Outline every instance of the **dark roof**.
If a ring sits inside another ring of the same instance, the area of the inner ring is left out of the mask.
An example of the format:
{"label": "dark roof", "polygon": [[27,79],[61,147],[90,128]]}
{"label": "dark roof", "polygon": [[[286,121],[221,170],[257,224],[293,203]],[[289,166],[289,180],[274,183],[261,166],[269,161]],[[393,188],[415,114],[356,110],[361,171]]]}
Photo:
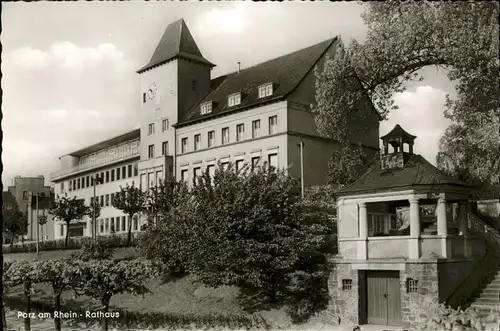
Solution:
{"label": "dark roof", "polygon": [[394,128],[387,134],[381,137],[380,139],[384,141],[389,141],[393,139],[396,139],[401,138],[405,141],[412,141],[416,139],[417,137],[408,133],[398,124],[396,124]]}
{"label": "dark roof", "polygon": [[[285,97],[296,88],[309,71],[310,72],[321,57],[335,41],[336,37],[309,47],[253,66],[212,80],[212,90],[193,107],[184,117],[180,119],[177,125],[185,124],[203,118],[209,118],[225,112],[231,112],[245,108]],[[266,83],[274,83],[273,95],[265,98],[258,98],[258,87]],[[229,109],[227,106],[228,96],[241,91],[242,96],[240,105]],[[208,115],[200,115],[200,104],[209,101],[214,101],[212,112]]]}
{"label": "dark roof", "polygon": [[174,59],[179,57],[206,64],[213,67],[214,65],[203,57],[183,19],[181,19],[168,25],[161,39],[148,64],[137,71],[137,73],[140,73]]}
{"label": "dark roof", "polygon": [[134,130],[114,137],[97,143],[77,151],[67,154],[69,155],[78,157],[86,155],[109,147],[124,142],[135,139],[136,138],[140,138],[140,129],[136,129]]}
{"label": "dark roof", "polygon": [[343,196],[353,194],[370,193],[388,191],[394,191],[394,189],[406,189],[427,186],[431,187],[448,185],[466,187],[472,188],[472,186],[449,176],[431,164],[423,157],[417,154],[408,154],[408,160],[403,168],[382,170],[380,159],[363,175],[353,184],[337,192],[338,196]]}

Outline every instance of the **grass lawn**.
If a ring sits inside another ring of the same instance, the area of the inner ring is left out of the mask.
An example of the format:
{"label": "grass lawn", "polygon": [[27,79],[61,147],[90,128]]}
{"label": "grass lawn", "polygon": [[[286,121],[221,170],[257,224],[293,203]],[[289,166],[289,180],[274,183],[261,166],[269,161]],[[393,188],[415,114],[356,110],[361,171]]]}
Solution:
{"label": "grass lawn", "polygon": [[[196,316],[202,319],[207,316],[246,316],[247,318],[256,317],[264,319],[268,325],[274,328],[302,330],[324,330],[333,328],[334,319],[323,314],[318,317],[313,317],[307,324],[293,326],[290,319],[283,310],[278,310],[261,312],[251,315],[242,309],[237,299],[238,289],[233,287],[208,288],[194,281],[190,275],[181,279],[164,284],[158,279],[151,280],[147,285],[151,292],[143,297],[123,294],[112,297],[110,311],[120,311],[138,317],[141,322],[137,325],[127,325],[127,321],[122,321],[120,325],[115,325],[119,329],[125,327],[158,327],[155,316],[167,315],[172,316]],[[64,311],[96,311],[101,309],[100,303],[93,299],[85,296],[76,296],[72,291],[68,291],[63,294],[61,302]],[[66,257],[77,251],[66,250],[42,252],[38,255],[32,253],[4,254],[4,261],[23,260],[33,260],[40,259],[45,260]],[[37,284],[32,298],[32,302],[39,305],[38,310],[49,312],[54,310],[52,291],[48,284]],[[25,300],[21,288],[15,288],[5,293],[7,307],[16,310],[22,310]],[[137,254],[134,248],[123,248],[116,251],[115,258],[123,257]],[[93,321],[86,321],[87,324]]]}

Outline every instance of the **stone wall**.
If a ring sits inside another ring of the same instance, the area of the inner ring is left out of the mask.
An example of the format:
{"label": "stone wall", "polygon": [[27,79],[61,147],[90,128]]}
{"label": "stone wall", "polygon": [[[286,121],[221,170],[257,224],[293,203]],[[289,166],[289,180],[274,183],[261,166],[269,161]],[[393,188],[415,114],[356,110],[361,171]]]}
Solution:
{"label": "stone wall", "polygon": [[[328,283],[330,298],[329,306],[328,310],[335,313],[339,318],[341,324],[359,324],[359,313],[360,309],[358,301],[359,289],[359,283],[358,271],[352,269],[350,264],[338,263],[331,274]],[[342,281],[344,279],[352,279],[352,288],[349,290],[343,290]],[[361,303],[364,300],[360,300]]]}
{"label": "stone wall", "polygon": [[[430,262],[428,263],[406,263],[406,270],[400,272],[401,288],[401,306],[403,323],[405,327],[411,327],[417,325],[423,320],[426,313],[425,307],[429,307],[431,303],[439,303],[438,278],[438,267],[437,262]],[[410,277],[418,282],[416,293],[408,293],[407,288],[407,281]]]}

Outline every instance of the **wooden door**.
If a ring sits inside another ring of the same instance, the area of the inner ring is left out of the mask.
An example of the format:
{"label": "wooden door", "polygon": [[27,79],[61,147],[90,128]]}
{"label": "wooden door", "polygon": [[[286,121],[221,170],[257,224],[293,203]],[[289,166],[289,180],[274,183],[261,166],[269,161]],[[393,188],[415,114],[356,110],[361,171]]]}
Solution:
{"label": "wooden door", "polygon": [[369,324],[384,325],[401,325],[401,309],[400,292],[399,271],[367,271],[367,321]]}

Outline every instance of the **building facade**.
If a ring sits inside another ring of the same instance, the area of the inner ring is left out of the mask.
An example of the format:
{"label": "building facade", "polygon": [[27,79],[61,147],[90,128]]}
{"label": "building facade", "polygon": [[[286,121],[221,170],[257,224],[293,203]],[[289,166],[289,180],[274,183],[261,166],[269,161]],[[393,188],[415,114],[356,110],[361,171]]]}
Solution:
{"label": "building facade", "polygon": [[[32,199],[36,201],[36,195],[44,196],[48,197],[54,191],[51,187],[45,185],[45,177],[41,175],[36,177],[26,177],[16,176],[13,180],[13,185],[8,187],[8,191],[14,196],[21,211],[27,214],[28,218],[28,226],[27,233],[24,239],[30,241],[36,241],[38,236],[40,241],[43,240],[50,240],[54,239],[54,222],[52,216],[49,214],[47,209],[41,204],[37,207],[36,203],[31,204]],[[42,227],[38,222],[38,217],[43,215],[47,216],[47,222]]]}
{"label": "building facade", "polygon": [[[211,70],[215,65],[203,57],[183,19],[169,24],[149,62],[137,72],[140,79],[140,129],[116,138],[105,141],[62,157],[60,170],[52,175],[52,179],[56,184],[56,193],[68,192],[89,200],[94,191],[87,183],[87,177],[97,174],[105,174],[113,168],[127,167],[133,164],[135,170],[130,177],[107,181],[97,187],[99,197],[104,195],[102,218],[109,220],[124,217],[106,205],[106,195],[117,191],[120,183],[135,181],[145,191],[160,181],[173,179],[189,181],[206,170],[213,174],[218,163],[234,163],[238,167],[248,164],[254,166],[267,163],[280,168],[287,168],[292,177],[300,177],[303,171],[305,187],[324,184],[330,156],[338,143],[320,136],[316,129],[314,108],[315,100],[315,81],[314,68],[321,69],[328,55],[333,57],[339,40],[334,38],[292,53],[212,79]],[[357,132],[352,139],[352,144],[361,144],[369,154],[378,152],[379,117],[373,106],[367,99],[366,105],[358,110],[363,113],[364,123],[349,123],[354,127],[368,128]],[[121,150],[111,157],[111,150]],[[123,144],[133,146],[120,149]],[[85,187],[78,181],[85,180]]]}

